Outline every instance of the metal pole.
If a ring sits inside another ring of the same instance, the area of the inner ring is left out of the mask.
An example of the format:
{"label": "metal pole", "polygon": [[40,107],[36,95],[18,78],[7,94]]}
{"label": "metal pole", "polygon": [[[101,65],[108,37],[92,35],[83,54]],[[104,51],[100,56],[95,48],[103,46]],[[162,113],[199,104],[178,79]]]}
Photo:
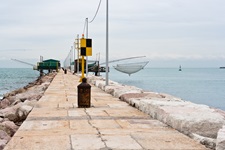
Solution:
{"label": "metal pole", "polygon": [[69,53],[70,57],[70,70],[72,73],[72,65],[71,67],[72,59],[73,55],[72,54],[73,46],[71,46],[70,55]]}
{"label": "metal pole", "polygon": [[109,81],[108,76],[108,71],[109,73],[108,64],[108,49],[109,51],[108,47],[109,49],[108,42],[108,0],[106,0],[106,87],[108,84],[108,79]]}
{"label": "metal pole", "polygon": [[75,38],[74,45],[74,60],[73,58],[74,62],[74,72],[73,72],[75,75],[75,56],[76,44],[76,40]]}
{"label": "metal pole", "polygon": [[80,49],[79,42],[79,34],[77,34],[77,75],[79,72],[79,47]]}
{"label": "metal pole", "polygon": [[[88,18],[86,18],[86,39],[88,39]],[[88,77],[88,56],[86,56],[86,77]]]}

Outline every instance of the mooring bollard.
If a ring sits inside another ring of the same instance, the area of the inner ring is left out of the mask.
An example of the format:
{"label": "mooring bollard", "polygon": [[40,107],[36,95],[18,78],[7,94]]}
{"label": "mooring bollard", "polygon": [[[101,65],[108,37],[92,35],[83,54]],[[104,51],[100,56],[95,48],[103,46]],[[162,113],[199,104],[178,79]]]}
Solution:
{"label": "mooring bollard", "polygon": [[85,78],[83,78],[82,81],[82,83],[77,86],[78,90],[78,107],[81,108],[89,108],[91,104],[91,86],[87,83],[87,79]]}
{"label": "mooring bollard", "polygon": [[64,69],[64,74],[67,74],[67,69]]}

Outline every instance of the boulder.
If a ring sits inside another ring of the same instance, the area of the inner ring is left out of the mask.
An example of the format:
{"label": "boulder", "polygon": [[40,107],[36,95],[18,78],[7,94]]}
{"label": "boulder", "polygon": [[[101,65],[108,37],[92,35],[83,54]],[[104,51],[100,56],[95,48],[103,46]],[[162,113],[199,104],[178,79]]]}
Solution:
{"label": "boulder", "polygon": [[223,126],[222,129],[219,130],[217,138],[216,146],[216,150],[225,150],[225,126]]}
{"label": "boulder", "polygon": [[3,118],[7,118],[11,121],[12,121],[16,122],[18,119],[16,115],[17,108],[18,109],[21,105],[21,103],[18,104],[11,107],[8,107],[4,109],[0,110],[0,116]]}
{"label": "boulder", "polygon": [[17,94],[22,93],[26,91],[26,89],[22,88],[18,88],[20,89],[17,89],[8,93],[4,94],[4,98],[5,97],[15,96]]}
{"label": "boulder", "polygon": [[109,94],[113,95],[115,88],[115,86],[112,86],[110,85],[105,87],[105,92]]}
{"label": "boulder", "polygon": [[202,144],[206,146],[205,147],[212,149],[215,149],[216,145],[216,139],[210,138],[205,137],[197,135],[198,134],[194,134],[190,133],[192,134],[188,134],[188,136]]}
{"label": "boulder", "polygon": [[8,141],[6,140],[0,140],[0,150],[3,150],[6,145]]}
{"label": "boulder", "polygon": [[13,115],[13,112],[15,112],[13,108],[11,107],[7,107],[7,108],[0,110],[0,117],[3,118],[8,118],[8,115],[9,117],[12,113]]}
{"label": "boulder", "polygon": [[13,123],[15,122],[9,121],[5,121],[1,123],[0,124],[0,130],[2,130],[7,133],[10,137],[12,137],[19,127],[18,126]]}
{"label": "boulder", "polygon": [[130,93],[121,95],[120,98],[121,100],[126,102],[131,103],[131,100],[139,100],[145,98],[145,99],[160,98],[166,98],[161,95],[157,93],[151,92],[145,92],[143,93]]}
{"label": "boulder", "polygon": [[0,140],[4,140],[9,141],[11,138],[5,131],[1,130],[0,131]]}
{"label": "boulder", "polygon": [[37,101],[35,100],[29,100],[31,101],[26,101],[22,104],[27,105],[33,107],[37,104]]}
{"label": "boulder", "polygon": [[159,120],[167,124],[185,134],[187,134],[194,133],[205,137],[212,138],[216,139],[218,130],[222,127],[225,122],[225,120],[223,116],[212,109],[205,105],[200,105],[189,102],[181,101],[165,101],[153,100],[149,101],[145,100],[141,100],[140,103],[139,109],[149,114],[154,118]]}
{"label": "boulder", "polygon": [[7,107],[11,104],[9,100],[6,98],[0,101],[0,108],[3,109]]}
{"label": "boulder", "polygon": [[127,86],[123,85],[125,86],[117,85],[117,87],[116,85],[113,93],[113,96],[118,98],[122,96],[123,94],[134,93],[143,93],[143,90],[139,88],[137,88],[133,86]]}
{"label": "boulder", "polygon": [[22,106],[18,108],[16,112],[17,120],[18,122],[23,121],[25,120],[32,109],[34,107],[27,105],[22,105]]}

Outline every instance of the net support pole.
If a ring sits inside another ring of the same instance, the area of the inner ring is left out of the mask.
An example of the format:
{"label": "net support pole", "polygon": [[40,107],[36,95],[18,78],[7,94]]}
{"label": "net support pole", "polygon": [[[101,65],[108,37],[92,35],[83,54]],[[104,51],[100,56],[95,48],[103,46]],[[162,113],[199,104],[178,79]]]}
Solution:
{"label": "net support pole", "polygon": [[[88,18],[86,18],[86,39],[88,39]],[[88,56],[86,56],[86,77],[88,77]]]}
{"label": "net support pole", "polygon": [[108,40],[108,0],[106,0],[106,81],[105,85],[107,86],[108,84],[109,78],[109,74],[108,59],[108,54],[109,56],[108,51],[109,51]]}

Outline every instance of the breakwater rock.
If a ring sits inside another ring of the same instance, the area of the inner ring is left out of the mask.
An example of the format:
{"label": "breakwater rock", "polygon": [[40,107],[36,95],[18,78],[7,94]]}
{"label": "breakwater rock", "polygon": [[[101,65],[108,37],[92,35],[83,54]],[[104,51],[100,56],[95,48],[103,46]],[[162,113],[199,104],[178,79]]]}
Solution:
{"label": "breakwater rock", "polygon": [[0,102],[0,149],[3,149],[4,147],[8,142],[17,130],[22,123],[27,117],[30,111],[32,110],[36,103],[42,96],[56,74],[55,73],[51,73],[51,74],[46,75],[39,78],[35,81],[30,83],[26,86],[22,88],[13,91],[5,94],[3,98]]}
{"label": "breakwater rock", "polygon": [[[134,107],[150,115],[154,118],[166,124],[190,137],[198,141],[202,144],[209,148],[214,149],[216,148],[216,143],[221,145],[219,147],[225,147],[225,142],[224,130],[220,130],[225,123],[225,112],[205,105],[196,104],[188,101],[183,100],[180,98],[175,97],[168,94],[145,91],[139,88],[132,86],[123,85],[116,82],[110,81],[108,86],[105,86],[105,78],[92,76],[88,78],[88,82],[100,88],[106,92],[116,97],[120,98],[120,100],[125,101]],[[219,129],[221,132],[219,135],[220,139],[217,139]]]}
{"label": "breakwater rock", "polygon": [[224,150],[225,148],[225,126],[223,126],[223,128],[219,130],[216,144],[216,150]]}

